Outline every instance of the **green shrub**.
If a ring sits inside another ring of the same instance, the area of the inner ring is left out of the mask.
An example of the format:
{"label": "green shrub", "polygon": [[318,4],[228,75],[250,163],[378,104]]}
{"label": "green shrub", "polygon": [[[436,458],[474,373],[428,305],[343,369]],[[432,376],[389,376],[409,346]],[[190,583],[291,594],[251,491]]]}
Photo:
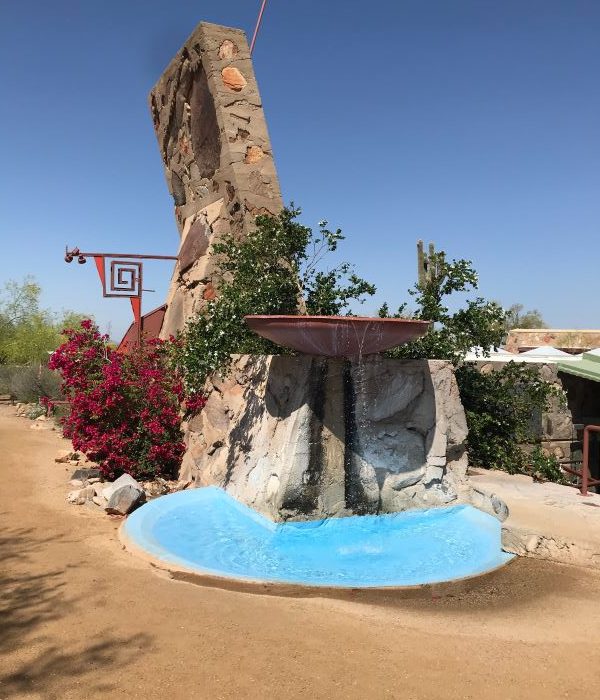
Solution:
{"label": "green shrub", "polygon": [[561,470],[559,461],[555,455],[546,455],[538,444],[529,456],[530,460],[529,468],[533,477],[538,480],[543,481],[550,481],[562,484],[568,483],[564,472]]}
{"label": "green shrub", "polygon": [[537,438],[532,430],[532,415],[549,409],[549,400],[554,396],[564,401],[564,394],[558,387],[541,379],[536,368],[521,363],[509,362],[499,370],[486,373],[480,372],[474,364],[466,363],[456,369],[456,376],[469,430],[467,441],[470,462],[477,466],[505,471],[512,474],[542,471],[547,474],[553,474],[551,462],[543,464],[538,452],[534,451],[534,456],[528,455],[520,445],[535,442]]}

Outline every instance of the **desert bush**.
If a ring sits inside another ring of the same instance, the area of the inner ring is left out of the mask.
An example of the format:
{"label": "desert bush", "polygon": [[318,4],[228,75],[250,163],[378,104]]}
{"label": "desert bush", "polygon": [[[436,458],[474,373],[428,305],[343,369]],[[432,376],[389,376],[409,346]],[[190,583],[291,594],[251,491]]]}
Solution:
{"label": "desert bush", "polygon": [[46,367],[39,365],[32,365],[28,366],[0,366],[0,393],[9,393],[19,402],[34,402],[44,398],[59,399],[61,395],[60,388],[61,381],[59,375]]}

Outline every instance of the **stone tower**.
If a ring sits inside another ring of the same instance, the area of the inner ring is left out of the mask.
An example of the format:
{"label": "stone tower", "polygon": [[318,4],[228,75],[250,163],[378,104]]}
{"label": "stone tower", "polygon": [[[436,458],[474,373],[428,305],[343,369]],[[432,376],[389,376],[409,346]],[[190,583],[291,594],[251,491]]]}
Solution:
{"label": "stone tower", "polygon": [[168,66],[151,92],[149,98],[153,122],[169,188],[174,200],[176,220],[180,236],[179,259],[174,271],[168,297],[168,306],[161,334],[164,338],[181,329],[189,317],[202,308],[203,302],[215,297],[210,247],[215,238],[226,232],[242,237],[250,231],[258,214],[278,214],[283,206],[264,115],[245,34],[242,30],[201,22]]}

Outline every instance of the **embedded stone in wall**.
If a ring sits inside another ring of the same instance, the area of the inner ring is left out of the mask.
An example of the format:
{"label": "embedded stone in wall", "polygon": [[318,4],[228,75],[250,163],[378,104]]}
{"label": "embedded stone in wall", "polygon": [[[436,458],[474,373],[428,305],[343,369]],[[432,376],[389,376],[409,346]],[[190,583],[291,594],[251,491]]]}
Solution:
{"label": "embedded stone in wall", "polygon": [[405,361],[371,356],[360,363],[307,356],[242,357],[238,358],[230,375],[212,380],[207,389],[207,402],[203,411],[187,426],[187,446],[181,478],[194,478],[197,485],[219,485],[243,502],[274,519],[300,519],[387,512],[449,504],[469,500],[469,489],[466,479],[466,422],[451,364],[441,361]]}
{"label": "embedded stone in wall", "polygon": [[233,42],[228,39],[225,39],[219,48],[218,55],[219,59],[230,59],[234,57],[239,51],[237,46]]}
{"label": "embedded stone in wall", "polygon": [[240,91],[247,85],[247,81],[239,70],[234,67],[226,67],[221,72],[223,83],[226,87],[236,91]]}
{"label": "embedded stone in wall", "polygon": [[243,161],[248,164],[252,164],[257,162],[263,158],[265,154],[259,146],[253,146],[248,147],[246,151],[246,155]]}

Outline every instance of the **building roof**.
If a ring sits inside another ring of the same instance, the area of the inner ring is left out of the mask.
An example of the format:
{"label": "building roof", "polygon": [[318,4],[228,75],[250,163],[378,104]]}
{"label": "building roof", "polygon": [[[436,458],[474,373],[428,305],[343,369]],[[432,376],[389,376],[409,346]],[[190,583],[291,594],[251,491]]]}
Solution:
{"label": "building roof", "polygon": [[559,361],[557,365],[558,370],[565,373],[570,374],[593,381],[600,382],[600,354],[596,352],[584,352],[576,362],[565,362]]}
{"label": "building roof", "polygon": [[569,353],[566,352],[552,346],[547,345],[543,345],[527,351],[521,353],[522,356],[535,357],[545,356],[554,357],[570,357]]}
{"label": "building roof", "polygon": [[[145,340],[149,340],[159,337],[163,321],[167,307],[164,303],[163,305],[142,316],[142,320],[143,336]],[[117,352],[127,353],[138,346],[138,325],[136,321],[130,325],[117,348]]]}

